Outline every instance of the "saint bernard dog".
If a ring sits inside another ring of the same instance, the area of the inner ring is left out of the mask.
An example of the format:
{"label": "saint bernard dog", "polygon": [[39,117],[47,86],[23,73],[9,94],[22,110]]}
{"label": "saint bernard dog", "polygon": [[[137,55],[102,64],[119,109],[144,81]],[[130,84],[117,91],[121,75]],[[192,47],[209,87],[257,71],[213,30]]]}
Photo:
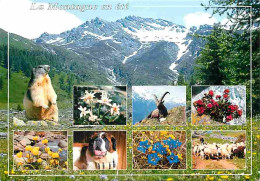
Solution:
{"label": "saint bernard dog", "polygon": [[117,169],[118,161],[118,155],[116,147],[116,140],[113,135],[110,134],[105,132],[97,132],[92,135],[88,146],[84,146],[81,148],[80,155],[76,162],[74,164],[74,170],[82,169],[91,170],[115,170]]}

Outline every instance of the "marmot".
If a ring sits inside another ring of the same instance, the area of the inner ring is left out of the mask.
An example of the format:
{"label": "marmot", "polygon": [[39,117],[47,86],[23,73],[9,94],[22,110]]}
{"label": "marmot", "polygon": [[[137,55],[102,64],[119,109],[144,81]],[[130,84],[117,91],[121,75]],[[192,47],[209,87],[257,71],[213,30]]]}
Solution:
{"label": "marmot", "polygon": [[50,77],[49,77],[48,73],[50,70],[50,66],[48,65],[39,65],[38,67],[34,68],[33,69],[26,93],[25,94],[23,102],[24,107],[26,112],[26,116],[28,119],[47,120],[52,120],[56,122],[58,122],[58,108],[56,104],[57,96],[52,86]]}

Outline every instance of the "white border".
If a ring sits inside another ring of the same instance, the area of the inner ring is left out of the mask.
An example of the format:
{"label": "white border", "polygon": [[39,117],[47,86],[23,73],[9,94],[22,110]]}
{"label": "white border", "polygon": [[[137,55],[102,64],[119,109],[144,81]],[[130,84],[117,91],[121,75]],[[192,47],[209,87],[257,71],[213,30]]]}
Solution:
{"label": "white border", "polygon": [[[250,111],[251,119],[250,117],[251,131],[251,151],[251,173],[249,174],[243,174],[245,173],[237,174],[210,174],[212,173],[207,174],[201,173],[203,174],[198,173],[198,174],[193,173],[191,174],[105,174],[108,176],[161,176],[173,176],[177,175],[188,176],[200,175],[198,176],[207,175],[243,175],[241,176],[247,175],[251,176],[253,173],[252,151],[252,6],[205,6],[203,7],[213,8],[211,9],[218,8],[235,8],[250,8]],[[10,97],[9,92],[10,88],[9,79],[10,72],[9,69],[10,68],[9,61],[9,41],[10,37],[9,35],[10,33],[8,31],[8,48],[7,53],[8,59],[7,57],[8,63],[8,120],[8,170],[8,176],[71,176],[69,175],[16,175],[10,174],[9,161],[9,142],[10,140],[9,133],[10,125],[9,127],[10,121],[10,103],[9,99]],[[201,9],[201,6],[130,6],[133,8],[161,8],[171,8],[175,7],[186,8],[193,8],[200,7]],[[94,174],[90,174],[86,176],[98,176],[100,175]],[[77,176],[83,176],[81,175],[74,175]]]}
{"label": "white border", "polygon": [[[246,106],[247,102],[246,101],[246,94],[247,88],[246,90],[246,85],[192,85],[191,88],[191,125],[194,126],[198,126],[201,124],[193,124],[192,119],[192,107],[194,107],[193,104],[194,100],[193,102],[192,90],[193,92],[193,87],[207,87],[205,86],[212,87],[226,87],[227,89],[233,87],[233,88],[244,87],[245,89],[244,95],[245,99],[245,111],[243,111],[245,116],[245,123],[243,124],[232,125],[224,124],[202,124],[205,126],[217,126],[215,127],[222,126],[229,126],[233,127],[238,126],[247,126],[246,110],[247,112]],[[209,119],[212,121],[214,120]],[[200,91],[199,95],[201,93]]]}
{"label": "white border", "polygon": [[[127,170],[127,155],[128,157],[127,152],[127,130],[73,130],[72,133],[72,139],[74,138],[74,132],[125,132],[125,136],[126,136],[125,140],[126,156],[125,160],[126,162],[125,169],[118,169],[114,170],[110,169],[102,169],[90,170],[84,169],[74,170],[72,167],[72,171],[77,172],[83,171],[85,172],[90,171],[94,172],[92,171],[116,171]],[[73,148],[74,140],[72,140],[72,162],[72,163],[74,167],[73,158]],[[85,176],[83,175],[82,175],[80,176]]]}
{"label": "white border", "polygon": [[[175,170],[175,172],[180,170],[181,171],[186,170],[188,169],[187,158],[188,154],[187,156],[188,151],[187,146],[188,139],[187,138],[187,131],[185,130],[132,130],[132,170],[135,171],[156,171],[154,170],[161,171],[166,171],[170,172],[170,171],[174,172]],[[134,139],[133,132],[143,132],[141,131],[154,132],[167,131],[167,132],[171,131],[172,132],[185,132],[185,136],[186,146],[185,145],[186,151],[186,155],[185,155],[186,160],[185,160],[186,162],[185,169],[135,169],[133,168],[134,164],[133,163],[134,159],[133,152],[133,141]],[[144,175],[146,175],[145,173]]]}
{"label": "white border", "polygon": [[[176,127],[177,126],[180,127],[184,127],[188,125],[187,122],[187,115],[186,111],[187,107],[187,88],[186,86],[170,85],[146,85],[138,86],[132,85],[132,99],[131,97],[132,103],[132,121],[131,123],[133,127],[153,127],[151,126],[160,127],[168,126],[170,127],[175,126],[174,124],[170,125],[164,125],[160,124],[152,125],[146,124],[148,125],[139,125],[133,124],[133,119],[134,115],[133,110],[134,110],[133,97],[133,87],[154,87],[156,89],[162,87],[171,87],[169,88],[181,87],[185,89],[185,108],[184,113],[185,117],[184,120],[184,124],[182,125],[176,125]],[[174,106],[172,109],[175,108]]]}
{"label": "white border", "polygon": [[245,145],[247,142],[247,135],[246,130],[189,130],[191,131],[191,170],[196,171],[204,171],[202,170],[211,171],[223,171],[223,170],[227,171],[225,170],[230,171],[246,171],[247,161],[247,153],[245,156],[245,163],[244,167],[246,168],[242,169],[197,169],[193,168],[192,161],[193,161],[193,157],[192,156],[193,156],[192,151],[193,151],[192,142],[193,142],[192,135],[194,131],[205,131],[220,132],[244,132],[245,136]]}

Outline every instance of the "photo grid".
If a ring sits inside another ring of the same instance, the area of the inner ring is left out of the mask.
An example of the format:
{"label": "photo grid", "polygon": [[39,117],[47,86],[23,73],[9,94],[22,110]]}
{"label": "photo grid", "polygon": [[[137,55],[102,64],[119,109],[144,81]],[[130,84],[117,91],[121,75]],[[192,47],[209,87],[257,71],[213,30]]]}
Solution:
{"label": "photo grid", "polygon": [[[130,78],[137,84],[120,85],[114,80],[115,74],[119,75],[121,70],[103,69],[108,72],[110,81],[95,80],[103,84],[88,83],[81,81],[73,74],[60,73],[55,67],[50,60],[45,61],[38,60],[33,67],[29,66],[27,74],[23,74],[23,91],[12,90],[9,99],[16,99],[16,92],[23,94],[22,98],[10,106],[8,118],[9,125],[8,130],[10,138],[8,168],[12,175],[66,175],[66,170],[77,176],[98,176],[102,174],[121,175],[147,175],[151,174],[158,175],[189,175],[195,173],[199,173],[207,175],[220,175],[229,173],[238,174],[249,173],[248,168],[254,165],[247,165],[253,159],[250,155],[252,140],[247,128],[252,124],[246,117],[247,109],[247,87],[243,85],[190,85],[170,83],[160,85],[160,79],[165,80],[159,74],[156,67],[153,71],[160,78],[158,79],[149,74],[148,85],[134,76]],[[153,37],[139,37],[142,46],[154,46],[154,42],[148,45],[149,38],[159,38]],[[177,52],[178,61],[170,65],[170,70],[174,72],[176,66],[182,55]],[[189,41],[179,44],[179,49],[189,45]],[[124,58],[124,65],[128,60],[131,64],[131,54]],[[150,64],[146,62],[141,69],[145,69]],[[143,71],[137,70],[136,75],[141,76]],[[92,41],[100,40],[101,35],[95,37]],[[167,44],[167,48],[172,51],[173,47]],[[136,18],[129,17],[127,22]],[[180,28],[177,32],[186,32]],[[15,71],[12,76],[19,76]],[[13,81],[10,76],[8,82]],[[175,38],[166,36],[171,40]],[[161,24],[156,27],[161,29]],[[134,62],[140,59],[133,59]],[[154,24],[150,22],[150,27]],[[193,56],[189,54],[184,56]]]}

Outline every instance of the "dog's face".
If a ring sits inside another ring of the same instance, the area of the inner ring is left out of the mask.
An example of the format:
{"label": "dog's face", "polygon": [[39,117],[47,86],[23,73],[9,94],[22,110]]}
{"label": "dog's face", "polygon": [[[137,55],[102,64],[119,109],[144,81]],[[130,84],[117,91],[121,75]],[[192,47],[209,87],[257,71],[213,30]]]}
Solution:
{"label": "dog's face", "polygon": [[40,65],[34,68],[33,69],[33,73],[34,77],[37,77],[47,75],[50,70],[50,66],[48,65]]}
{"label": "dog's face", "polygon": [[92,156],[98,159],[105,157],[107,153],[108,152],[112,153],[112,152],[116,151],[116,140],[113,136],[109,134],[104,132],[99,132],[101,133],[94,133],[91,138],[89,142],[89,150]]}

